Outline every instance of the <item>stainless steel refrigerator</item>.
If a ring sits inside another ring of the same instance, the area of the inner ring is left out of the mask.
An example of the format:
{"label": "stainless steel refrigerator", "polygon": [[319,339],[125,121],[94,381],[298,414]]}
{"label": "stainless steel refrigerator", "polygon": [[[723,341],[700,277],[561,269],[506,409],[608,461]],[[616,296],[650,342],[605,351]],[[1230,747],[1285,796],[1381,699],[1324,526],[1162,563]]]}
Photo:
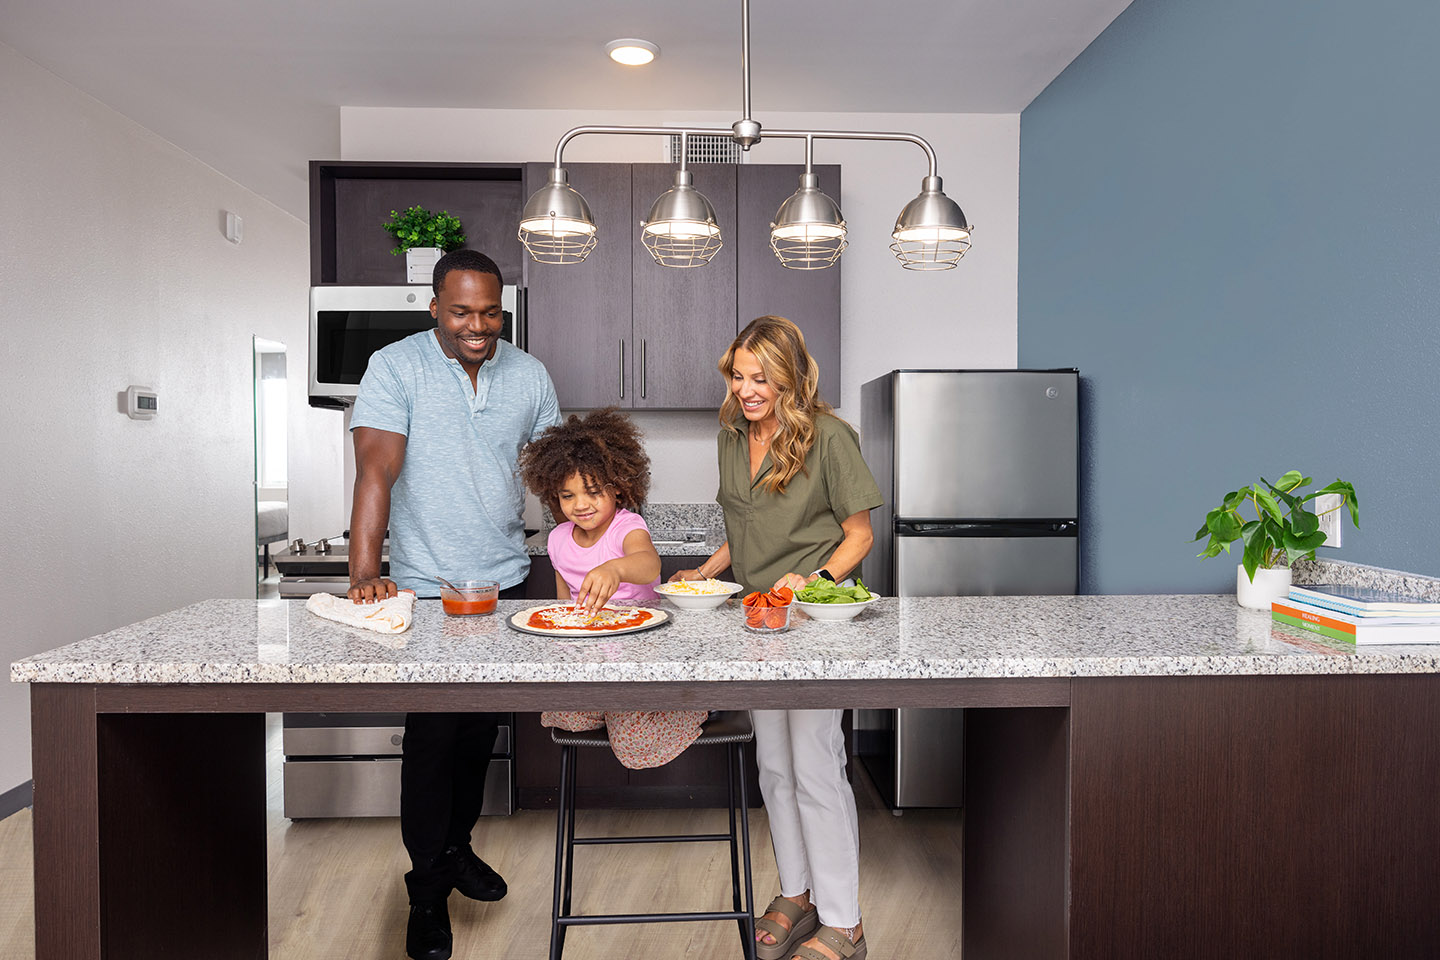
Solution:
{"label": "stainless steel refrigerator", "polygon": [[[937,596],[1074,594],[1078,588],[1078,374],[1077,370],[897,370],[862,385],[862,450],[886,500],[871,516],[877,540],[864,566],[866,585],[887,596]],[[957,744],[963,743],[963,711],[942,709],[858,710],[854,719],[856,750],[892,808],[961,806],[964,786]]]}

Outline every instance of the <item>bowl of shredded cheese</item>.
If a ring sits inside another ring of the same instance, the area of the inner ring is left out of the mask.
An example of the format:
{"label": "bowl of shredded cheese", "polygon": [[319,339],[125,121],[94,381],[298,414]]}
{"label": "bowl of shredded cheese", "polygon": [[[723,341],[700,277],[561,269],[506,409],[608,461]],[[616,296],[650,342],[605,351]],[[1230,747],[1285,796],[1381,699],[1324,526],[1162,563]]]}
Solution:
{"label": "bowl of shredded cheese", "polygon": [[679,581],[660,584],[655,591],[681,609],[694,610],[702,610],[715,609],[722,605],[733,595],[743,589],[740,584],[714,579]]}

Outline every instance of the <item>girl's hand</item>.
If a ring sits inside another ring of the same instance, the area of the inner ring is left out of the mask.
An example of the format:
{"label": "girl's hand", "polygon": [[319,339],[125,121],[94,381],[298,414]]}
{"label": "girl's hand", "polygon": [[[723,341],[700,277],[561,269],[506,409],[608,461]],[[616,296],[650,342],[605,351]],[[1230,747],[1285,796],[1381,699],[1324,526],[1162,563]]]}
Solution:
{"label": "girl's hand", "polygon": [[591,570],[582,582],[576,596],[576,603],[593,614],[607,603],[617,590],[621,582],[620,575],[608,561]]}
{"label": "girl's hand", "polygon": [[707,578],[702,576],[698,568],[678,570],[668,578],[667,582],[673,582],[689,580],[702,580]]}
{"label": "girl's hand", "polygon": [[784,575],[775,582],[773,589],[777,590],[783,587],[788,587],[793,591],[797,592],[802,589],[810,582],[808,578],[792,572]]}

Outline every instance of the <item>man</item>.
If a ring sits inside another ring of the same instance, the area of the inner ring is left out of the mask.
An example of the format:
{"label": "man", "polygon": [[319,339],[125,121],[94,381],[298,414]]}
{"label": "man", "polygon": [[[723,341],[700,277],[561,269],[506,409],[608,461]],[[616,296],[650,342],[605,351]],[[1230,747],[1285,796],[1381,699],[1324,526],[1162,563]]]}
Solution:
{"label": "man", "polygon": [[[529,562],[523,546],[523,492],[515,464],[522,447],[560,419],[554,387],[542,364],[502,339],[501,274],[492,259],[472,250],[457,250],[441,258],[433,273],[435,329],[416,334],[375,352],[361,382],[351,418],[356,462],[350,553],[350,599],[368,603],[410,588],[420,597],[438,597],[437,574],[451,580],[485,578],[499,581],[502,598],[521,597]],[[405,949],[414,960],[447,960],[453,953],[447,899],[452,888],[477,901],[503,898],[506,884],[469,846],[470,832],[480,813],[486,774],[498,727],[494,714],[412,713],[407,716],[402,760],[401,833],[413,867],[405,877],[410,906]],[[387,526],[390,532],[390,579],[380,578],[381,546]]]}

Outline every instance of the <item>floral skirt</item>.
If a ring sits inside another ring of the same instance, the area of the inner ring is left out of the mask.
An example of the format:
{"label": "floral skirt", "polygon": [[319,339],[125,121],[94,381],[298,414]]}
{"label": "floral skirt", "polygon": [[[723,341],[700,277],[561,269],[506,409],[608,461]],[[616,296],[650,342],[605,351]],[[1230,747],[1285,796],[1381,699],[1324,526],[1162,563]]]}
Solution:
{"label": "floral skirt", "polygon": [[612,751],[626,768],[645,769],[664,765],[677,757],[697,739],[709,711],[547,711],[541,714],[541,725],[576,732],[607,728]]}

